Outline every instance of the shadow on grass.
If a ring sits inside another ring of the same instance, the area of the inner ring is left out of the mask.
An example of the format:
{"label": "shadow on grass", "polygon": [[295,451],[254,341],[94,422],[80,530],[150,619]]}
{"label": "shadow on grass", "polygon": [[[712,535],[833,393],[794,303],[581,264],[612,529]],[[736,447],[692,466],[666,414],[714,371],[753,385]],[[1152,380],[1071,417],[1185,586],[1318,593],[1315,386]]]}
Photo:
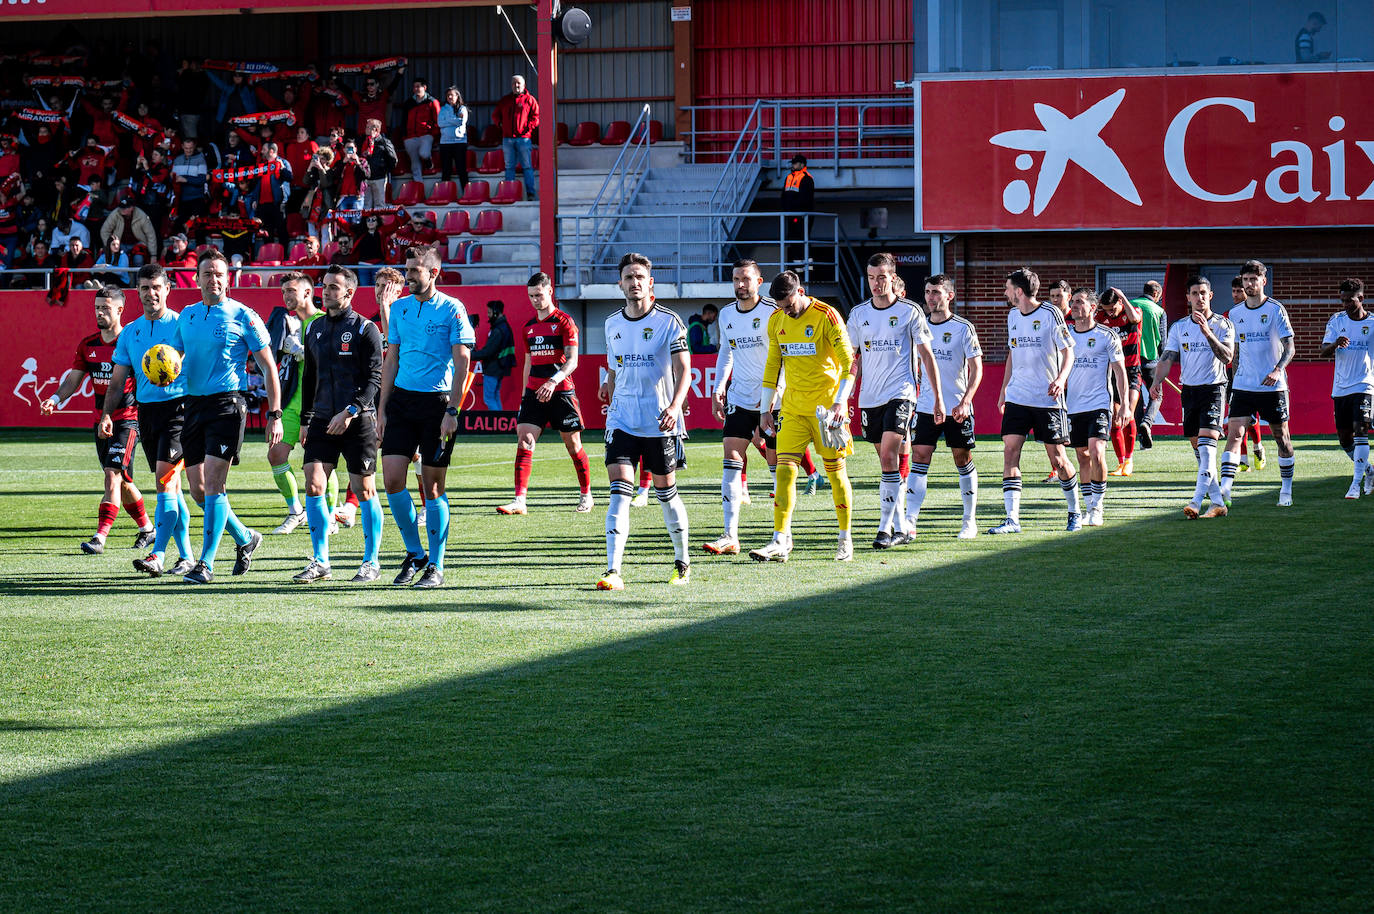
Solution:
{"label": "shadow on grass", "polygon": [[[975,542],[988,552],[808,599],[787,599],[658,633],[259,724],[0,786],[0,907],[19,909],[492,910],[1367,910],[1374,899],[1370,858],[1371,618],[1330,570],[1367,567],[1366,532],[1356,516],[1314,529],[1311,512],[1274,512],[1264,493],[1238,499],[1235,514],[1263,515],[1267,527],[1154,518],[1046,540]],[[1322,563],[1292,563],[1294,543],[1322,534]],[[540,606],[493,605],[486,612],[532,611]],[[759,569],[784,584],[788,566]]]}

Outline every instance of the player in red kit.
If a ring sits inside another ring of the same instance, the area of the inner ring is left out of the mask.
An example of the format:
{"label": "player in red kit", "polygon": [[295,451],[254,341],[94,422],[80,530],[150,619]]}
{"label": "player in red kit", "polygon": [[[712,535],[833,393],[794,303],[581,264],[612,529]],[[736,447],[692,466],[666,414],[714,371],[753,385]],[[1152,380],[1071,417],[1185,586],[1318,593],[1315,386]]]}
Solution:
{"label": "player in red kit", "polygon": [[527,514],[526,495],[535,445],[544,428],[549,425],[558,430],[575,467],[581,494],[576,509],[578,513],[588,513],[595,504],[590,489],[589,459],[580,442],[580,433],[584,428],[578,402],[571,378],[578,359],[578,331],[572,319],[555,305],[551,278],[541,271],[531,277],[527,285],[528,296],[536,314],[517,335],[517,346],[524,354],[524,391],[517,419],[517,447],[515,465],[515,499],[497,508],[498,514]]}
{"label": "player in red kit", "polygon": [[1126,391],[1113,390],[1113,402],[1125,402],[1131,417],[1124,425],[1113,425],[1111,432],[1113,447],[1119,466],[1110,475],[1128,477],[1133,474],[1133,459],[1137,430],[1134,413],[1142,392],[1141,356],[1140,352],[1142,311],[1129,301],[1119,289],[1110,288],[1101,295],[1099,309],[1095,316],[1095,322],[1113,330],[1121,341],[1129,387]]}
{"label": "player in red kit", "polygon": [[97,331],[78,343],[72,368],[64,377],[56,393],[40,404],[41,414],[48,415],[77,392],[88,375],[91,379],[97,420],[103,411],[107,396],[117,399],[110,411],[114,423],[113,432],[108,438],[95,437],[97,453],[105,478],[104,494],[98,506],[98,527],[94,536],[80,545],[87,554],[100,554],[122,504],[140,528],[132,548],[142,550],[153,542],[154,528],[147,515],[141,493],[133,482],[131,465],[138,436],[137,410],[134,396],[135,386],[132,376],[127,376],[121,391],[109,392],[108,386],[112,371],[115,345],[122,330],[123,290],[107,285],[97,292],[94,302]]}

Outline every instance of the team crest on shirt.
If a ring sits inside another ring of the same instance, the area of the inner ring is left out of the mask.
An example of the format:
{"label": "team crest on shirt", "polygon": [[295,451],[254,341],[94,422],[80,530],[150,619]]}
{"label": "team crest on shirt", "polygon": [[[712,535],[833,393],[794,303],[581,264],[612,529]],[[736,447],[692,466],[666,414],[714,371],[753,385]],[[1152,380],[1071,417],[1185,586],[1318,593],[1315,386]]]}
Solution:
{"label": "team crest on shirt", "polygon": [[643,338],[645,341],[649,341],[653,338],[654,329],[650,327],[643,330]]}
{"label": "team crest on shirt", "polygon": [[1369,335],[1370,331],[1369,326],[1363,326],[1361,330],[1362,335]]}
{"label": "team crest on shirt", "polygon": [[943,343],[950,343],[952,340],[952,332],[943,332]]}
{"label": "team crest on shirt", "polygon": [[1090,338],[1087,342],[1088,348],[1095,348],[1095,339]]}
{"label": "team crest on shirt", "polygon": [[814,327],[811,325],[806,325],[804,332],[804,336],[808,338],[812,337],[814,333]]}
{"label": "team crest on shirt", "polygon": [[1033,322],[1033,330],[1037,331],[1041,329],[1041,323],[1038,319]]}
{"label": "team crest on shirt", "polygon": [[895,328],[898,324],[898,319],[895,315],[889,318],[889,322],[890,326]]}
{"label": "team crest on shirt", "polygon": [[1269,318],[1270,317],[1266,314],[1260,316],[1260,320],[1262,325],[1267,323]]}
{"label": "team crest on shirt", "polygon": [[761,324],[761,319],[757,317],[752,320],[752,325],[753,329],[758,329]]}

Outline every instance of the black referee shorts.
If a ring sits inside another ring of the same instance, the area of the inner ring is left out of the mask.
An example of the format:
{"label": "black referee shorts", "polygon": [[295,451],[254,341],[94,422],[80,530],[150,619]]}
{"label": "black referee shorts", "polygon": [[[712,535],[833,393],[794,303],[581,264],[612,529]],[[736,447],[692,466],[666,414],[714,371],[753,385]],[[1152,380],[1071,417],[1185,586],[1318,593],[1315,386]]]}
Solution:
{"label": "black referee shorts", "polygon": [[187,397],[182,442],[187,467],[202,464],[207,456],[219,458],[237,466],[243,441],[247,411],[244,393],[235,391],[196,397]]}

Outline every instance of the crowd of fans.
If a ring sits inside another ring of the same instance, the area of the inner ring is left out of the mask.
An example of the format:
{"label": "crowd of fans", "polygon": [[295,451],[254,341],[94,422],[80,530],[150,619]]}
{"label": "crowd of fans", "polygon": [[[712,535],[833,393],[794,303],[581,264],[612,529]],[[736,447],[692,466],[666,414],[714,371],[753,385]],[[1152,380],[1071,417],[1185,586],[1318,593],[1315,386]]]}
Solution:
{"label": "crowd of fans", "polygon": [[154,259],[173,271],[179,284],[191,285],[197,246],[213,243],[238,263],[256,263],[265,243],[307,252],[303,258],[280,258],[284,266],[400,263],[408,246],[437,241],[436,227],[423,212],[410,215],[386,202],[390,175],[407,170],[415,180],[435,171],[466,186],[468,108],[454,86],[436,98],[423,78],[407,76],[407,61],[400,57],[291,70],[249,61],[171,59],[155,41],[140,49],[129,43],[105,60],[78,47],[61,54],[0,53],[0,288],[51,288],[50,301],[62,304],[71,285],[127,284],[138,265]]}

